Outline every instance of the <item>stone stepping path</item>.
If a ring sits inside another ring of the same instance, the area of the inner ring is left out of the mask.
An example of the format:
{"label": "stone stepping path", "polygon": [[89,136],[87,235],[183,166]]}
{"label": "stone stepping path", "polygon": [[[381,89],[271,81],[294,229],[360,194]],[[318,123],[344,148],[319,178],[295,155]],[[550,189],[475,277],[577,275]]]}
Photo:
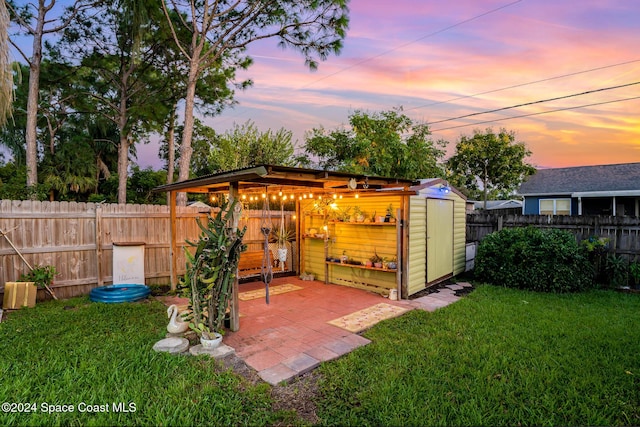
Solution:
{"label": "stone stepping path", "polygon": [[409,300],[409,304],[418,309],[422,309],[431,312],[455,302],[462,298],[456,295],[456,291],[462,291],[469,288],[474,288],[469,282],[461,282],[456,284],[449,284],[445,285],[436,292],[411,300]]}

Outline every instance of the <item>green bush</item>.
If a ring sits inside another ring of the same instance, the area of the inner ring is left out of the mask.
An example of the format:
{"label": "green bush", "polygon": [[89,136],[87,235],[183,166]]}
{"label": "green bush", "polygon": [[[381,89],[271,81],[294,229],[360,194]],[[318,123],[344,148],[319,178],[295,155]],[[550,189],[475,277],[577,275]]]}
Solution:
{"label": "green bush", "polygon": [[542,230],[532,227],[504,229],[489,235],[479,244],[476,260],[475,274],[477,278],[488,283],[514,288],[557,293],[579,291],[593,286],[593,268],[586,255],[585,250],[578,245],[572,234],[561,230]]}

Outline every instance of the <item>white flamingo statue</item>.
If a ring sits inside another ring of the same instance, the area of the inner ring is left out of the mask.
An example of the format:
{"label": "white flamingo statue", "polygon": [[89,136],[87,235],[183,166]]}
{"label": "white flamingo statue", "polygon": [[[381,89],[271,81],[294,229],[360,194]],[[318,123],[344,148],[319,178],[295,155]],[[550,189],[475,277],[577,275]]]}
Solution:
{"label": "white flamingo statue", "polygon": [[185,332],[189,327],[188,321],[187,323],[178,318],[178,310],[177,305],[173,304],[168,307],[167,312],[168,316],[170,320],[167,326],[167,331],[170,333],[176,334]]}

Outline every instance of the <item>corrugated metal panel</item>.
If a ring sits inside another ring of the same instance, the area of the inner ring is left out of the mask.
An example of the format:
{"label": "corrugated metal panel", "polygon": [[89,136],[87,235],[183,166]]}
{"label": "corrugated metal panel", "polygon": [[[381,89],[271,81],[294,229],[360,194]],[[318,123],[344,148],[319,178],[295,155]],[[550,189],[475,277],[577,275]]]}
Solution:
{"label": "corrugated metal panel", "polygon": [[427,213],[426,204],[426,199],[419,196],[411,196],[409,199],[409,227],[408,258],[407,284],[408,294],[411,295],[425,288],[426,286],[426,217]]}

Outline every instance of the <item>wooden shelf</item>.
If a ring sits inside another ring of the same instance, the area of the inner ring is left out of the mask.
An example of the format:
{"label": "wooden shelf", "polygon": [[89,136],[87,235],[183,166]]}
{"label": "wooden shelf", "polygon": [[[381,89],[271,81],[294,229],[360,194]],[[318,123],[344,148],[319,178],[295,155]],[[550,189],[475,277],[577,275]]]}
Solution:
{"label": "wooden shelf", "polygon": [[388,269],[372,267],[368,267],[365,265],[358,265],[343,263],[328,261],[324,261],[328,265],[335,265],[345,267],[357,268],[361,269],[377,271],[390,272],[394,272],[394,273],[398,270],[396,269],[392,269],[386,268]]}
{"label": "wooden shelf", "polygon": [[343,224],[347,225],[366,226],[396,226],[396,223],[386,222],[381,222],[383,223],[377,222],[353,222],[335,221],[331,221],[328,223],[333,224]]}
{"label": "wooden shelf", "polygon": [[326,235],[325,237],[318,237],[310,235],[302,235],[301,238],[304,239],[320,240],[322,241],[326,239]]}

